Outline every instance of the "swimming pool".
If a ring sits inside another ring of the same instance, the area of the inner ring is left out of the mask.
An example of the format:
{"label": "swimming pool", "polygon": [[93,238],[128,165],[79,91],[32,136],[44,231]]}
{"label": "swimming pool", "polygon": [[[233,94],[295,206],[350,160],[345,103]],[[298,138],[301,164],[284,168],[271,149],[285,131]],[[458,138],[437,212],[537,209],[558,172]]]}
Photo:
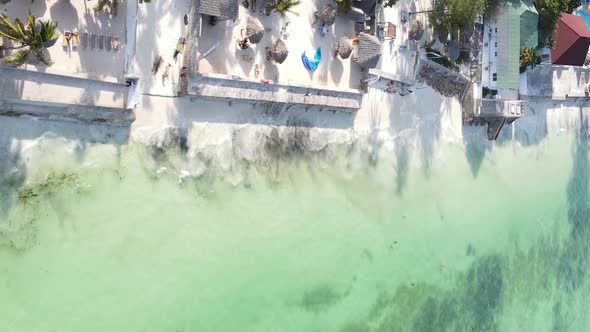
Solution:
{"label": "swimming pool", "polygon": [[588,13],[581,9],[579,9],[576,11],[576,15],[583,17],[586,25],[589,30],[590,30],[590,13]]}

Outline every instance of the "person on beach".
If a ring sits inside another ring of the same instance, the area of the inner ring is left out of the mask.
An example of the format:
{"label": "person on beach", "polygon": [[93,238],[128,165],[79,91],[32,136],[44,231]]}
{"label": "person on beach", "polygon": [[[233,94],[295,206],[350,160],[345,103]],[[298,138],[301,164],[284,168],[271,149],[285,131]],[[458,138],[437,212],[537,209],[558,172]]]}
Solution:
{"label": "person on beach", "polygon": [[185,44],[185,38],[180,37],[179,39],[174,52],[173,57],[176,61],[178,54],[182,54],[184,50]]}
{"label": "person on beach", "polygon": [[238,45],[241,50],[244,50],[249,48],[249,43],[247,38],[238,41]]}
{"label": "person on beach", "polygon": [[170,69],[173,66],[169,63],[166,67],[164,73],[162,75],[163,78],[168,78]]}

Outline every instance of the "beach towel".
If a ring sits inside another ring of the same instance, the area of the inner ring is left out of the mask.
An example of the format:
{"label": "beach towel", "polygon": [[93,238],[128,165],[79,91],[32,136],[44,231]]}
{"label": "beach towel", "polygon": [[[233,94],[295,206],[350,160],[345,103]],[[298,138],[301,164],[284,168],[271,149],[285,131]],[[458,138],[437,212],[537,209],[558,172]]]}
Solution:
{"label": "beach towel", "polygon": [[316,52],[313,59],[309,59],[307,56],[305,50],[301,56],[303,64],[308,70],[313,71],[317,69],[321,61],[321,48],[317,48]]}

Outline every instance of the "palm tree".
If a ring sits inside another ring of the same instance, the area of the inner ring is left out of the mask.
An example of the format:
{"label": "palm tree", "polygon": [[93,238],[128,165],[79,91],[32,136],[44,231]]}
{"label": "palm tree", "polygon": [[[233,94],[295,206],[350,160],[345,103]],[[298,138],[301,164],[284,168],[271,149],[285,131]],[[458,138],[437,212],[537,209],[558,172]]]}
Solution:
{"label": "palm tree", "polygon": [[534,48],[532,48],[524,47],[520,49],[520,72],[522,73],[526,71],[529,67],[533,67],[536,65],[541,63],[541,58],[538,50]]}
{"label": "palm tree", "polygon": [[347,14],[352,8],[353,0],[336,0],[336,3],[338,7],[339,12],[342,14]]}
{"label": "palm tree", "polygon": [[4,49],[10,49],[19,50],[2,60],[6,63],[13,64],[20,66],[26,62],[30,53],[34,53],[37,59],[49,66],[53,63],[45,57],[44,49],[52,46],[59,37],[57,30],[57,23],[50,20],[45,22],[40,20],[36,23],[36,18],[29,12],[26,26],[17,18],[12,24],[6,14],[0,15],[0,36],[14,41],[21,44],[15,47],[1,47]]}
{"label": "palm tree", "polygon": [[271,8],[272,8],[283,16],[288,12],[292,13],[297,14],[297,13],[293,11],[293,6],[294,7],[300,4],[302,2],[299,0],[274,0],[272,3]]}
{"label": "palm tree", "polygon": [[107,4],[108,2],[108,0],[99,0],[97,4],[93,9],[96,12],[102,11]]}

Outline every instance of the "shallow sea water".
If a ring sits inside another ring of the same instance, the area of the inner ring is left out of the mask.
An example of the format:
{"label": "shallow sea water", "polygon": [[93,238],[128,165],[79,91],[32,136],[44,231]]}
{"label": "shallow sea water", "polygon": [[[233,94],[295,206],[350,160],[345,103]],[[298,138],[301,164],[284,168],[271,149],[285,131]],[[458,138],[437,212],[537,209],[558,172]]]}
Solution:
{"label": "shallow sea water", "polygon": [[[4,147],[0,212],[0,313],[3,331],[400,331],[581,331],[588,327],[590,219],[588,134],[580,128],[557,133],[532,146],[508,141],[495,143],[491,149],[443,141],[429,164],[415,162],[421,151],[400,149],[370,153],[360,144],[331,146],[313,154],[298,148],[296,142],[282,142],[262,161],[233,160],[237,148],[215,151],[216,159],[193,147],[199,144],[190,139],[154,149],[133,143],[117,146],[96,143],[85,146],[52,135],[18,146]],[[192,174],[182,179],[183,168]]]}

